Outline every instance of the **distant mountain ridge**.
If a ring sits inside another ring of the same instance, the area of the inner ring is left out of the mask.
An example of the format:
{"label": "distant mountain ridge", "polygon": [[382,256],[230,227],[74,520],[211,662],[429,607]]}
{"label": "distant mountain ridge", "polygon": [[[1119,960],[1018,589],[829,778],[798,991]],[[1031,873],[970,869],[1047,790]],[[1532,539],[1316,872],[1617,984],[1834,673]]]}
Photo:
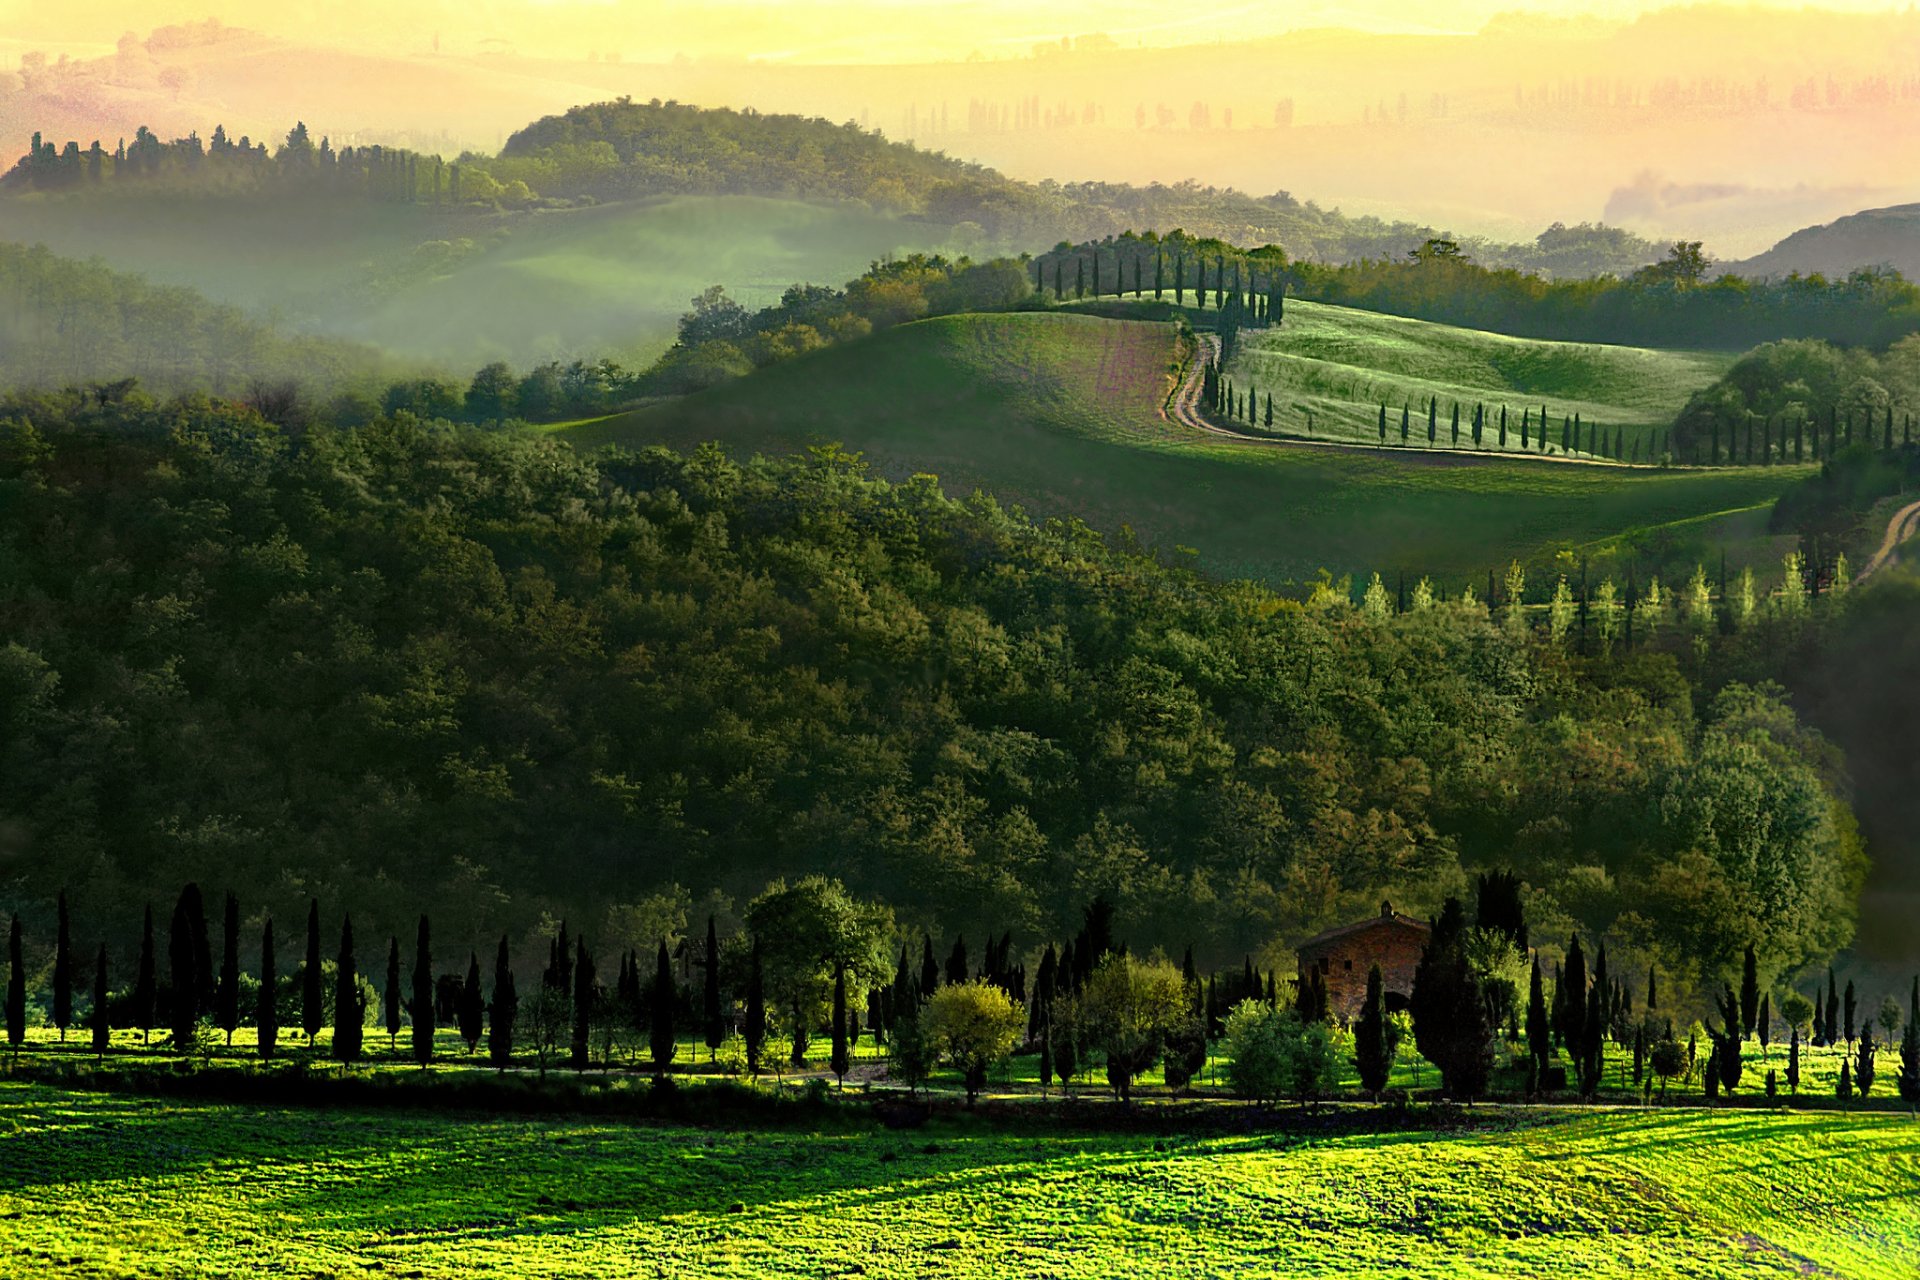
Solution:
{"label": "distant mountain ridge", "polygon": [[1828,224],[1800,229],[1757,257],[1730,264],[1728,270],[1749,277],[1779,277],[1792,273],[1843,276],[1862,268],[1890,266],[1909,279],[1920,279],[1920,202],[1861,211]]}

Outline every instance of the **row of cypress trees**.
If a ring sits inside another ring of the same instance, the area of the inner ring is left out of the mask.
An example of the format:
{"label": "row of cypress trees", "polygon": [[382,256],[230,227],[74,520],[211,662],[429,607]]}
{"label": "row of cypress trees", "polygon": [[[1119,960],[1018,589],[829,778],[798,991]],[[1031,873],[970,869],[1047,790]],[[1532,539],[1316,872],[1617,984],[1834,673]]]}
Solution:
{"label": "row of cypress trees", "polygon": [[[1115,249],[1111,290],[1102,283],[1105,260],[1097,243],[1085,249],[1051,255],[1051,279],[1049,283],[1048,257],[1034,259],[1034,288],[1043,295],[1050,291],[1054,300],[1133,296],[1138,301],[1149,293],[1158,302],[1170,295],[1176,306],[1185,306],[1188,293],[1192,293],[1195,307],[1238,308],[1246,321],[1260,326],[1283,323],[1289,282],[1283,272],[1269,272],[1263,277],[1249,264],[1233,261],[1231,280],[1227,275],[1228,262],[1224,253],[1213,256],[1211,278],[1206,254],[1196,251],[1190,259],[1184,248],[1176,248],[1170,260],[1162,247],[1153,248],[1150,283],[1145,271],[1146,254],[1123,255]],[[1068,283],[1067,258],[1073,259],[1072,282]],[[1130,264],[1131,290],[1127,278]]]}

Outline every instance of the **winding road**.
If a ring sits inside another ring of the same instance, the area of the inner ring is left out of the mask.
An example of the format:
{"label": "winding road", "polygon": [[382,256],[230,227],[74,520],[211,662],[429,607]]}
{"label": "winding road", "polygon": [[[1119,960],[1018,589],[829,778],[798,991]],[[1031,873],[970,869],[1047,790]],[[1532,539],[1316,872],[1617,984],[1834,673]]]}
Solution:
{"label": "winding road", "polygon": [[1891,562],[1898,547],[1907,540],[1920,534],[1920,500],[1908,504],[1896,512],[1889,522],[1884,539],[1876,552],[1859,576],[1861,580]]}

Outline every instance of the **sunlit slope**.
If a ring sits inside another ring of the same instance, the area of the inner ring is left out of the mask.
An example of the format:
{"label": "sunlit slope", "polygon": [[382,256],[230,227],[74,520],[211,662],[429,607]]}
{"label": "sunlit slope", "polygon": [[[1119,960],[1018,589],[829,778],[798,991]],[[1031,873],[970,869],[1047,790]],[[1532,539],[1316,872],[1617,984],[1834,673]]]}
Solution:
{"label": "sunlit slope", "polygon": [[502,359],[521,368],[546,358],[612,356],[641,362],[666,347],[694,294],[719,281],[750,306],[770,305],[793,282],[841,284],[889,253],[950,248],[946,227],[903,220],[861,207],[739,196],[687,197],[574,209],[489,214],[357,201],[305,203],[153,195],[134,200],[15,197],[0,204],[0,239],[43,244],[64,256],[94,257],[162,283],[190,285],[213,298],[276,315],[290,328],[359,339],[409,358],[441,362],[463,377],[485,360]]}
{"label": "sunlit slope", "polygon": [[1195,437],[1159,417],[1177,350],[1172,325],[1038,313],[947,317],[917,323],[773,367],[682,400],[575,428],[565,434],[581,445],[721,442],[737,453],[790,453],[832,442],[861,452],[887,476],[933,472],[951,493],[983,489],[1038,516],[1077,516],[1109,534],[1127,526],[1163,550],[1189,546],[1213,572],[1281,582],[1306,579],[1323,567],[1338,573],[1404,569],[1465,582],[1514,556],[1536,560],[1547,547],[1597,544],[1634,530],[1744,511],[1768,504],[1794,475],[1789,469],[1680,472],[1374,451],[1342,451]]}
{"label": "sunlit slope", "polygon": [[1626,429],[1629,446],[1637,436],[1648,449],[1652,431],[1665,429],[1692,393],[1711,384],[1733,361],[1727,354],[1532,340],[1296,299],[1288,304],[1283,325],[1247,332],[1227,373],[1241,391],[1251,387],[1260,403],[1262,428],[1266,395],[1273,395],[1276,431],[1377,442],[1380,405],[1388,405],[1390,443],[1398,444],[1401,407],[1411,404],[1412,434],[1417,445],[1426,442],[1426,403],[1439,398],[1439,443],[1451,443],[1451,407],[1461,405],[1463,442],[1467,443],[1474,406],[1486,405],[1490,416],[1481,447],[1497,451],[1499,409],[1509,409],[1509,450],[1519,451],[1523,411],[1536,423],[1544,405],[1551,425],[1548,441],[1557,453],[1563,419],[1578,414],[1584,425]]}

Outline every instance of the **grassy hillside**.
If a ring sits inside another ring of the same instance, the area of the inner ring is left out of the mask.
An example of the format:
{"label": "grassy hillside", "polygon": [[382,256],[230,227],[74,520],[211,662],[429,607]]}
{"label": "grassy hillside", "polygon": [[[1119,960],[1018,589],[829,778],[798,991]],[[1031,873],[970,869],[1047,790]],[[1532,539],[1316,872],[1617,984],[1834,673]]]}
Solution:
{"label": "grassy hillside", "polygon": [[796,280],[838,284],[885,254],[955,247],[945,226],[904,220],[861,207],[742,196],[686,197],[576,209],[492,214],[351,201],[270,203],[153,195],[132,199],[17,196],[5,202],[5,238],[139,272],[158,283],[189,285],[219,301],[273,313],[294,329],[369,341],[405,357],[444,362],[463,372],[491,358],[521,366],[558,355],[652,357],[671,341],[678,317],[702,288],[721,281],[751,306],[766,305]]}
{"label": "grassy hillside", "polygon": [[1350,1136],[1265,1134],[1156,1142],[1152,1137],[1011,1131],[945,1121],[909,1135],[864,1125],[821,1132],[720,1132],[573,1119],[476,1121],[414,1112],[294,1112],[80,1095],[10,1084],[0,1089],[10,1159],[0,1177],[0,1275],[322,1274],[654,1276],[663,1257],[684,1271],[717,1276],[1102,1276],[1131,1273],[1469,1277],[1836,1274],[1866,1280],[1907,1276],[1920,1240],[1920,1203],[1912,1195],[1916,1139],[1905,1118],[1697,1112],[1617,1113],[1489,1131]]}
{"label": "grassy hillside", "polygon": [[1578,414],[1587,425],[1628,428],[1628,439],[1652,448],[1651,433],[1670,425],[1690,394],[1711,384],[1733,363],[1730,355],[1525,339],[1337,306],[1291,301],[1282,327],[1246,333],[1228,373],[1238,388],[1274,397],[1276,431],[1377,443],[1379,405],[1389,406],[1389,440],[1397,443],[1401,406],[1412,403],[1416,439],[1425,443],[1425,401],[1439,397],[1441,442],[1450,442],[1450,405],[1461,405],[1463,440],[1476,404],[1489,406],[1493,430],[1483,434],[1483,448],[1499,450],[1498,413],[1503,405],[1510,413],[1509,450],[1519,451],[1522,411],[1530,408],[1536,424],[1543,404],[1553,428],[1549,438],[1557,451],[1561,418]]}
{"label": "grassy hillside", "polygon": [[1692,472],[1590,467],[1517,459],[1480,463],[1448,456],[1325,450],[1197,438],[1159,416],[1178,354],[1172,325],[1056,314],[945,317],[902,327],[863,342],[794,360],[692,397],[575,428],[565,435],[580,444],[720,441],[739,452],[794,452],[828,442],[862,452],[886,475],[934,472],[951,493],[982,488],[1039,516],[1076,516],[1109,533],[1126,525],[1161,548],[1191,547],[1213,571],[1274,581],[1305,580],[1324,567],[1337,573],[1404,569],[1467,581],[1514,556],[1535,557],[1551,546],[1594,548],[1634,533],[1636,543],[1678,551],[1719,546],[1722,521],[1764,507],[1799,473],[1786,468]]}

